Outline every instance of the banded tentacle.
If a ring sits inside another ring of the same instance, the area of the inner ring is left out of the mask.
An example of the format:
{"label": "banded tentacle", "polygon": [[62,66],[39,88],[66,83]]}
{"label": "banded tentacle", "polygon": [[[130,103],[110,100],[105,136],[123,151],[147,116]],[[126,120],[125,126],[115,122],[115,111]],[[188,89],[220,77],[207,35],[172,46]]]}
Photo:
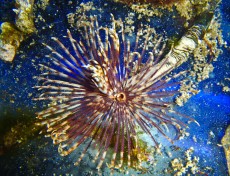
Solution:
{"label": "banded tentacle", "polygon": [[[186,72],[182,72],[168,78],[164,77],[188,57],[189,53],[195,46],[200,34],[199,29],[195,27],[188,32],[181,40],[177,46],[172,47],[171,51],[163,58],[163,54],[166,45],[162,43],[163,37],[154,35],[153,29],[147,27],[145,36],[143,38],[141,27],[138,31],[133,44],[125,34],[124,29],[125,27],[121,20],[115,20],[112,14],[112,21],[110,27],[100,27],[96,17],[91,17],[89,25],[84,27],[84,38],[81,40],[75,40],[69,30],[67,30],[67,36],[71,49],[56,38],[52,38],[60,49],[56,50],[51,46],[44,44],[52,54],[48,55],[51,65],[40,65],[47,71],[39,76],[38,80],[44,84],[34,87],[43,92],[34,100],[49,100],[54,102],[46,109],[36,114],[40,121],[39,124],[47,126],[47,132],[53,140],[54,144],[59,144],[59,153],[64,156],[69,154],[75,150],[82,144],[83,150],[74,165],[78,165],[90,148],[98,150],[94,157],[94,161],[97,162],[97,168],[100,169],[105,160],[106,156],[110,153],[111,161],[110,167],[137,166],[137,161],[141,159],[141,147],[138,141],[138,132],[141,130],[149,135],[155,144],[159,145],[152,133],[152,127],[171,142],[174,140],[167,136],[168,126],[174,126],[178,133],[182,127],[187,127],[186,123],[176,118],[184,115],[172,111],[172,101],[170,98],[179,92],[174,87],[181,83],[172,81],[179,78]],[[156,46],[149,46],[150,39]],[[193,119],[185,116],[188,121],[194,121]],[[108,151],[112,148],[112,154]]]}

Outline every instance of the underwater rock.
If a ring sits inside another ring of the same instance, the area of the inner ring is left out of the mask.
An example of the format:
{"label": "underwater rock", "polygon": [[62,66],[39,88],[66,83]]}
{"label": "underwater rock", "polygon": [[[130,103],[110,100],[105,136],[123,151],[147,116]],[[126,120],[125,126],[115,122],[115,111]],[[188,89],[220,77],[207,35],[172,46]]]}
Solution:
{"label": "underwater rock", "polygon": [[15,145],[20,144],[26,143],[28,140],[29,139],[33,137],[37,134],[38,134],[38,128],[40,131],[40,128],[32,122],[18,122],[18,123],[11,127],[11,128],[4,136],[4,147],[8,148],[8,149]]}
{"label": "underwater rock", "polygon": [[222,144],[225,152],[227,162],[229,175],[230,175],[230,125],[229,125],[226,131],[224,136],[221,141]]}
{"label": "underwater rock", "polygon": [[19,30],[26,34],[28,34],[33,33],[36,29],[34,25],[33,18],[34,20],[33,12],[33,8],[34,0],[16,0],[16,7],[18,7],[17,9],[13,9],[13,11],[17,14],[16,21],[16,25]]}
{"label": "underwater rock", "polygon": [[18,31],[13,24],[12,24],[8,22],[4,22],[6,23],[2,23],[1,28],[2,32],[0,36],[0,59],[3,59],[1,60],[12,62],[16,53],[17,50],[24,38],[22,32]]}
{"label": "underwater rock", "polygon": [[15,22],[15,25],[8,22],[6,22],[2,23],[1,28],[2,32],[0,36],[0,59],[7,61],[12,62],[15,56],[16,52],[19,47],[21,42],[23,41],[26,34],[30,34],[34,32],[36,29],[34,25],[33,19],[33,7],[34,1],[32,0],[26,1],[28,0],[16,0],[16,5],[17,9],[13,9],[13,11],[17,14]]}

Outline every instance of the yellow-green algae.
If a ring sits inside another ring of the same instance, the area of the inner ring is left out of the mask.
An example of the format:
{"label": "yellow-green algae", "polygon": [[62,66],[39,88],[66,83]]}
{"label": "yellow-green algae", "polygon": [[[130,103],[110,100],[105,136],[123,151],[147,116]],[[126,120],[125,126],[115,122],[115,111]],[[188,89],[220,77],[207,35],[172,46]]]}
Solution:
{"label": "yellow-green algae", "polygon": [[5,61],[12,62],[20,45],[20,44],[28,35],[29,34],[34,33],[36,29],[34,25],[33,18],[34,20],[33,13],[33,7],[34,1],[32,0],[26,1],[28,0],[16,0],[16,5],[17,9],[13,9],[13,10],[16,14],[15,24],[14,24],[7,22],[2,23],[1,28],[2,33],[0,35],[0,59],[4,60]]}
{"label": "yellow-green algae", "polygon": [[216,8],[217,4],[220,3],[220,0],[172,0],[168,1],[164,0],[125,0],[127,1],[121,0],[115,0],[113,1],[118,2],[126,4],[133,10],[139,14],[139,18],[142,18],[143,16],[148,17],[157,16],[161,16],[162,14],[162,10],[174,11],[174,9],[176,9],[180,16],[186,18],[184,19],[188,20],[192,19],[199,15],[208,10],[208,11],[213,8]]}
{"label": "yellow-green algae", "polygon": [[33,8],[34,0],[16,0],[16,5],[17,9],[13,9],[16,14],[16,23],[15,23],[17,27],[22,33],[26,34],[30,34],[34,32],[36,30],[34,25]]}
{"label": "yellow-green algae", "polygon": [[[0,155],[4,155],[8,153],[14,154],[11,152],[16,150],[15,149],[19,148],[28,143],[30,140],[35,138],[39,136],[39,133],[41,129],[41,127],[37,126],[34,121],[33,114],[28,110],[24,108],[24,109],[19,108],[18,107],[14,114],[11,109],[11,107],[8,107],[4,106],[4,110],[3,113],[8,115],[6,115],[0,119],[0,134],[1,132],[0,141]],[[17,119],[15,119],[15,114],[17,114]]]}
{"label": "yellow-green algae", "polygon": [[226,130],[225,134],[221,141],[222,144],[225,152],[227,162],[228,168],[228,172],[230,176],[230,124]]}
{"label": "yellow-green algae", "polygon": [[23,33],[18,30],[14,25],[8,22],[4,22],[3,24],[2,22],[1,28],[2,32],[0,36],[0,57],[2,60],[9,61],[11,62],[13,59],[16,53],[16,52],[24,38]]}

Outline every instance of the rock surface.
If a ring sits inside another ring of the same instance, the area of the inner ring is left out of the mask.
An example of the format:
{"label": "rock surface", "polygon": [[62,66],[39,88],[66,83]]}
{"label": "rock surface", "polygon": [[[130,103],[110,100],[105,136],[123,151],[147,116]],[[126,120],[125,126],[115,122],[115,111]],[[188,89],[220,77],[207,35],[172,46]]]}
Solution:
{"label": "rock surface", "polygon": [[224,137],[223,137],[221,142],[224,148],[225,153],[227,162],[229,175],[230,175],[230,125],[229,125],[225,133]]}

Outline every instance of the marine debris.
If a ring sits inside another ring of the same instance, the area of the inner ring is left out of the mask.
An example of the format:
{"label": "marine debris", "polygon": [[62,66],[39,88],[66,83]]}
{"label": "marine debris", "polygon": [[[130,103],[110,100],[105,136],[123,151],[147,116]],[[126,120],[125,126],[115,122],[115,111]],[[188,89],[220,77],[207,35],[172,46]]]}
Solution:
{"label": "marine debris", "polygon": [[20,44],[28,35],[36,31],[34,24],[33,19],[33,7],[34,1],[32,0],[16,0],[16,5],[17,9],[13,9],[13,10],[16,14],[15,24],[10,24],[12,23],[6,22],[2,23],[1,28],[2,33],[0,35],[0,59],[4,60],[5,61],[12,62],[20,45]]}

